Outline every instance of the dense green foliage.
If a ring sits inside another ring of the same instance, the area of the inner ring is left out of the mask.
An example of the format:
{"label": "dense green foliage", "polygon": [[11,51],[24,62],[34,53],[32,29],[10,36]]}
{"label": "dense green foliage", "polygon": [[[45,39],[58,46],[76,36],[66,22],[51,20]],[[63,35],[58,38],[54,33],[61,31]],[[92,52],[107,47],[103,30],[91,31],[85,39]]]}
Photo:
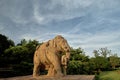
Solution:
{"label": "dense green foliage", "polygon": [[[118,56],[111,53],[111,50],[109,50],[106,48],[101,48],[98,50],[94,50],[93,53],[95,57],[88,58],[90,57],[88,56],[86,56],[84,50],[80,48],[76,49],[71,49],[71,57],[68,67],[68,74],[96,74],[94,73],[98,74],[102,71],[111,70],[115,69],[116,67],[120,66],[120,58]],[[111,56],[108,56],[109,55]]]}
{"label": "dense green foliage", "polygon": [[3,53],[4,55],[4,50],[10,47],[10,46],[14,46],[14,42],[6,37],[5,35],[0,34],[0,57]]}
{"label": "dense green foliage", "polygon": [[92,74],[93,73],[92,70],[93,70],[92,65],[90,62],[89,56],[86,56],[84,50],[80,48],[76,49],[71,48],[71,56],[70,61],[68,67],[68,74]]}
{"label": "dense green foliage", "polygon": [[[15,43],[11,40],[8,40],[7,37],[6,37],[4,35],[3,39],[0,40],[0,42],[2,42],[2,44],[0,44],[0,47],[1,45],[3,51],[2,52],[0,56],[0,64],[1,62],[0,68],[6,69],[4,70],[7,71],[12,71],[11,75],[9,76],[12,76],[12,74],[15,75],[19,75],[32,74],[33,64],[33,58],[34,52],[36,48],[37,45],[39,45],[39,42],[35,40],[31,40],[27,41],[25,39],[21,40],[22,41],[15,46],[13,43]],[[6,44],[6,42],[10,42],[12,44]],[[8,46],[6,47],[2,46],[5,45],[4,44]],[[0,69],[1,71],[2,73],[2,69]],[[5,41],[4,39],[3,41],[4,38],[5,37]],[[1,72],[0,76],[2,74]]]}
{"label": "dense green foliage", "polygon": [[[28,41],[24,39],[20,40],[22,41],[16,45],[13,43],[15,42],[9,39],[5,36],[0,34],[0,64],[1,62],[0,69],[0,77],[2,73],[3,72],[1,68],[4,68],[5,71],[9,71],[6,73],[10,73],[13,76],[19,75],[23,75],[32,74],[33,64],[33,56],[37,45],[41,45],[42,44],[35,40],[30,40]],[[70,60],[68,65],[67,74],[99,74],[101,71],[112,70],[117,68],[120,67],[120,58],[116,55],[118,54],[113,54],[110,49],[104,48],[100,48],[99,50],[95,50],[93,51],[94,57],[90,57],[86,55],[84,50],[80,48],[75,49],[71,48],[71,55]],[[4,73],[7,75],[8,76],[9,74]]]}

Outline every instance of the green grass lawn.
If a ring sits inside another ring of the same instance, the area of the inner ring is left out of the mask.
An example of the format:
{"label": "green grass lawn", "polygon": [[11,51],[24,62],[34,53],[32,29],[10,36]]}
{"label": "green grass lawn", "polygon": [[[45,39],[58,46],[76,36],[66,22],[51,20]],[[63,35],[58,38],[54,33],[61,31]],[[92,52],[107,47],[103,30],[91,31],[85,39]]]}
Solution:
{"label": "green grass lawn", "polygon": [[117,71],[109,71],[101,72],[99,76],[98,75],[99,79],[97,80],[120,80],[120,70],[115,70]]}

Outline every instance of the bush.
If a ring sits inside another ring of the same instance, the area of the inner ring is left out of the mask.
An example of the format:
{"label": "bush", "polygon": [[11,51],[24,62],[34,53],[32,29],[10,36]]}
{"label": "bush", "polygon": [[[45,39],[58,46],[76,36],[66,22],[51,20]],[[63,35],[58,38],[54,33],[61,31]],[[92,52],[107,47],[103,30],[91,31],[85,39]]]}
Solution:
{"label": "bush", "polygon": [[13,67],[14,72],[15,70],[16,75],[25,75],[32,74],[33,68],[33,64],[32,63],[22,62],[19,64],[15,64]]}
{"label": "bush", "polygon": [[72,75],[75,74],[93,74],[93,67],[92,69],[93,66],[88,62],[74,61],[70,61],[68,65],[67,73]]}

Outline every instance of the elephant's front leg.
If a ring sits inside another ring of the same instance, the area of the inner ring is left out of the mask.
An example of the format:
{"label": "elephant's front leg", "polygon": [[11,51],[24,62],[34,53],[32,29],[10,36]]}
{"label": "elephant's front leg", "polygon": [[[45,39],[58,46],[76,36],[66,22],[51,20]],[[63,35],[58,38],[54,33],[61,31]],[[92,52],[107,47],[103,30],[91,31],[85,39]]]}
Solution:
{"label": "elephant's front leg", "polygon": [[39,68],[39,64],[34,64],[33,73],[33,77],[36,77],[40,75]]}
{"label": "elephant's front leg", "polygon": [[50,66],[51,67],[49,67],[47,76],[55,76],[55,72],[54,67],[51,63]]}
{"label": "elephant's front leg", "polygon": [[59,58],[56,56],[55,55],[52,62],[54,63],[52,63],[54,67],[54,70],[55,76],[63,76],[61,68],[61,64]]}
{"label": "elephant's front leg", "polygon": [[62,70],[61,69],[60,64],[58,65],[53,65],[55,66],[54,68],[55,70],[54,69],[55,75],[56,76],[63,76]]}

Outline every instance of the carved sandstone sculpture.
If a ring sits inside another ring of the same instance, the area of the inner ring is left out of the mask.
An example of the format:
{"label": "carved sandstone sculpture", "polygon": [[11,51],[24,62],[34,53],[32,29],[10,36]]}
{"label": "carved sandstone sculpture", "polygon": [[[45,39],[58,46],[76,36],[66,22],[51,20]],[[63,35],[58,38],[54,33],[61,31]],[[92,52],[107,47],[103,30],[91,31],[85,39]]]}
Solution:
{"label": "carved sandstone sculpture", "polygon": [[61,62],[63,70],[64,75],[68,74],[66,72],[68,60],[66,55],[63,55],[61,58]]}
{"label": "carved sandstone sculpture", "polygon": [[[53,39],[48,41],[48,42],[43,43],[42,45],[37,47],[34,55],[34,63],[33,76],[36,77],[34,76],[39,76],[40,74],[40,69],[43,68],[44,65],[44,68],[48,70],[47,76],[63,76],[62,70],[61,69],[63,64],[63,67],[66,71],[66,64],[64,64],[64,61],[68,60],[66,61],[68,61],[70,57],[70,48],[67,42],[62,36],[59,35],[57,36]],[[65,55],[63,56],[60,55],[63,53],[65,53]]]}

